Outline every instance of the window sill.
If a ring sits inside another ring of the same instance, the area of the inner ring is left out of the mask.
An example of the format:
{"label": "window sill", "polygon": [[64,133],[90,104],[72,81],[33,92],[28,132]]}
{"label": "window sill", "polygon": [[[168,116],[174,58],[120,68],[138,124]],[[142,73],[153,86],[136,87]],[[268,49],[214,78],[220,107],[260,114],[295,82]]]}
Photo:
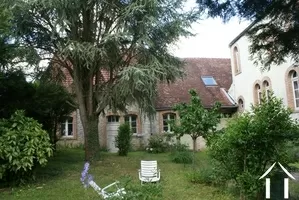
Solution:
{"label": "window sill", "polygon": [[135,133],[133,133],[133,136],[136,137],[143,137],[143,134]]}
{"label": "window sill", "polygon": [[75,140],[75,137],[73,136],[63,136],[62,135],[61,140]]}
{"label": "window sill", "polygon": [[173,131],[167,132],[169,131],[164,131],[163,134],[167,134],[170,135],[175,133]]}

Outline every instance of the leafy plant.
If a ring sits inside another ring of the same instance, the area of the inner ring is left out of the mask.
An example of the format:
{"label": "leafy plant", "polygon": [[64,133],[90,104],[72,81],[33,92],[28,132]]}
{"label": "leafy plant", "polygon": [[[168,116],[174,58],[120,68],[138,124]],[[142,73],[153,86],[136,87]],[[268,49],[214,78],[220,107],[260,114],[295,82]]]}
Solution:
{"label": "leafy plant", "polygon": [[215,167],[219,173],[218,176],[226,180],[234,180],[239,188],[240,194],[243,199],[251,198],[255,198],[263,192],[263,186],[264,182],[259,181],[259,177],[265,172],[267,168],[275,162],[288,163],[288,152],[287,145],[292,141],[298,139],[299,131],[298,122],[291,118],[292,111],[283,106],[282,100],[275,97],[271,94],[267,99],[264,95],[261,105],[252,106],[252,112],[245,113],[241,115],[234,117],[228,124],[224,134],[219,134],[210,140],[209,145],[210,154],[216,162]]}
{"label": "leafy plant", "polygon": [[167,151],[169,147],[168,143],[164,140],[166,140],[166,138],[165,134],[153,134],[155,135],[151,135],[148,141],[148,147],[146,149],[148,152],[153,153],[162,153]]}
{"label": "leafy plant", "polygon": [[[131,176],[127,176],[122,179],[121,178],[120,182],[126,190],[126,195],[122,196],[121,199],[127,200],[141,200],[139,199],[146,200],[156,200],[163,199],[163,188],[161,184],[159,183],[154,184],[150,183],[142,185],[139,184],[137,185],[132,182],[132,178]],[[117,198],[111,198],[114,199],[119,199],[121,198],[115,197]]]}
{"label": "leafy plant", "polygon": [[209,110],[204,107],[199,96],[197,94],[195,90],[191,89],[189,92],[191,96],[191,99],[189,104],[184,103],[178,104],[173,109],[178,112],[180,117],[180,123],[177,125],[173,124],[173,130],[178,138],[185,134],[189,134],[193,141],[193,151],[196,151],[197,149],[196,139],[201,136],[205,138],[210,134],[208,133],[215,131],[217,125],[220,121],[221,114],[218,112],[220,107],[220,103],[217,103]]}
{"label": "leafy plant", "polygon": [[47,160],[52,154],[52,146],[50,142],[49,136],[46,131],[43,130],[41,125],[36,121],[31,118],[25,117],[23,111],[16,111],[11,117],[10,119],[2,119],[0,122],[0,179],[5,179],[3,180],[9,181],[13,180],[19,182],[31,175],[32,170],[39,164],[43,166],[47,164]]}
{"label": "leafy plant", "polygon": [[217,182],[214,170],[210,167],[208,167],[204,166],[206,167],[201,167],[196,170],[194,170],[191,172],[187,174],[187,176],[190,182],[194,183],[207,184],[213,184]]}
{"label": "leafy plant", "polygon": [[118,130],[118,134],[115,139],[116,147],[118,147],[118,152],[120,156],[127,156],[128,153],[130,149],[131,145],[132,133],[130,127],[131,126],[127,123],[125,123],[120,125]]}
{"label": "leafy plant", "polygon": [[172,144],[170,148],[171,148],[171,153],[170,155],[172,162],[179,163],[187,164],[192,163],[193,159],[192,151],[191,153],[189,150],[188,145],[183,144],[179,143],[174,143],[176,144]]}

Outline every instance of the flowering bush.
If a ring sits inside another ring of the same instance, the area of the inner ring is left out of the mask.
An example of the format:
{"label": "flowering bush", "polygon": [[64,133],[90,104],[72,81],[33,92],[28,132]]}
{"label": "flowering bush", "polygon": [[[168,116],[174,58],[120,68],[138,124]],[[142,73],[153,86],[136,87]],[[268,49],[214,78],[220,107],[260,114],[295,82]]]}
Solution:
{"label": "flowering bush", "polygon": [[148,141],[149,141],[148,147],[146,149],[147,152],[152,153],[162,153],[167,151],[169,147],[169,146],[168,142],[165,141],[166,137],[165,134],[155,134],[151,136]]}

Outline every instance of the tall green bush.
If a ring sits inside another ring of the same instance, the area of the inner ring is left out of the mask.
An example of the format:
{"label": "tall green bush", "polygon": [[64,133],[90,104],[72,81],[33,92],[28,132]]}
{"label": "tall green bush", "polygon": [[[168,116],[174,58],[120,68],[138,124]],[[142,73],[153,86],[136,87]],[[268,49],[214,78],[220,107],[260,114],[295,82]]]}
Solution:
{"label": "tall green bush", "polygon": [[289,142],[298,139],[299,131],[298,122],[291,118],[291,110],[283,106],[282,100],[274,97],[273,94],[267,97],[263,97],[262,104],[252,107],[252,112],[245,113],[232,119],[228,124],[224,132],[210,138],[209,144],[210,154],[216,162],[215,169],[219,172],[218,177],[228,181],[234,180],[238,187],[242,199],[264,199],[264,180],[259,180],[259,178],[267,169],[271,165],[275,162],[279,162],[286,166],[289,160],[288,155],[288,147]]}
{"label": "tall green bush", "polygon": [[4,119],[0,120],[0,180],[9,181],[13,180],[18,182],[25,178],[28,178],[34,168],[39,164],[43,166],[46,165],[48,159],[52,154],[52,147],[48,133],[42,129],[42,126],[35,120],[31,118],[25,117],[23,111],[16,111],[11,117],[10,119]]}
{"label": "tall green bush", "polygon": [[118,130],[118,134],[115,139],[116,145],[117,148],[119,149],[118,154],[121,156],[127,156],[128,153],[130,149],[131,145],[132,133],[130,127],[131,126],[127,123],[125,123],[120,125]]}

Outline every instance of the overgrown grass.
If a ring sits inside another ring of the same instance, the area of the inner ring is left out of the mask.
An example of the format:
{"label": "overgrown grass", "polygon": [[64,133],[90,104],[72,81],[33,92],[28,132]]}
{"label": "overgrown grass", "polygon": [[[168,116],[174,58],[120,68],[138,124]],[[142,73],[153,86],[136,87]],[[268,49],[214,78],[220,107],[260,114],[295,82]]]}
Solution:
{"label": "overgrown grass", "polygon": [[[129,153],[129,157],[121,157],[116,154],[106,153],[101,153],[101,160],[96,162],[91,165],[90,172],[94,177],[95,182],[99,185],[103,187],[117,180],[121,181],[130,176],[132,180],[130,184],[137,187],[141,187],[138,178],[138,171],[141,159],[149,159],[158,160],[158,165],[161,170],[162,197],[159,199],[195,200],[193,199],[204,200],[232,200],[237,199],[221,189],[201,184],[194,184],[189,181],[186,175],[192,171],[192,165],[176,164],[171,162],[168,153],[158,154],[151,154],[144,152],[137,152]],[[85,189],[82,185],[80,181],[81,172],[84,164],[84,152],[80,149],[60,149],[45,168],[39,168],[36,174],[36,183],[22,187],[5,189],[0,189],[0,199],[11,200],[36,200],[60,200],[58,199],[83,200],[100,199],[96,192],[91,188]],[[196,164],[198,168],[205,163],[206,156],[204,152],[195,153]]]}

